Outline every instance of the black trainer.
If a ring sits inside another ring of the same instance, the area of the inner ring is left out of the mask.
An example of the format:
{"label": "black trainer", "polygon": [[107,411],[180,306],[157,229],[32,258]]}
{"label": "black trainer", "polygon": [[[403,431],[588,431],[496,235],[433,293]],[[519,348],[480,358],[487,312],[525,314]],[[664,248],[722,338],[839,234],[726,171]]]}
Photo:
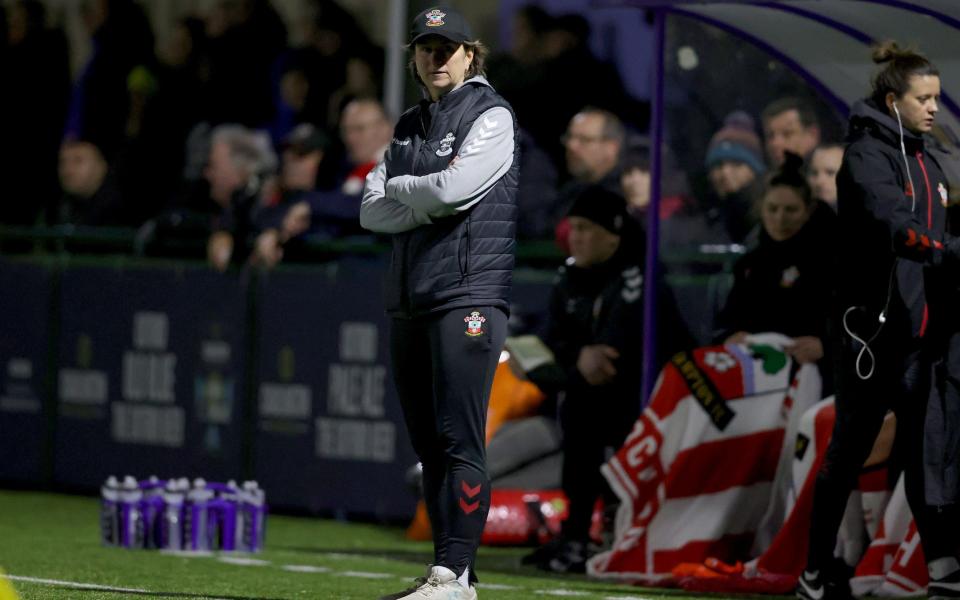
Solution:
{"label": "black trainer", "polygon": [[820,570],[804,570],[799,579],[794,595],[802,600],[852,600],[853,596],[850,588],[849,581],[853,573],[853,569],[838,558],[832,558],[827,567]]}
{"label": "black trainer", "polygon": [[795,589],[794,595],[801,600],[825,600],[826,592],[826,587],[820,576],[820,571],[814,571],[812,572],[804,570],[799,578],[797,587]]}
{"label": "black trainer", "polygon": [[586,573],[587,549],[587,544],[583,542],[570,540],[564,543],[557,553],[546,565],[546,570],[552,571],[558,573]]}
{"label": "black trainer", "polygon": [[931,579],[928,585],[927,592],[927,596],[929,600],[947,600],[960,598],[960,570],[956,570],[950,574],[940,579]]}

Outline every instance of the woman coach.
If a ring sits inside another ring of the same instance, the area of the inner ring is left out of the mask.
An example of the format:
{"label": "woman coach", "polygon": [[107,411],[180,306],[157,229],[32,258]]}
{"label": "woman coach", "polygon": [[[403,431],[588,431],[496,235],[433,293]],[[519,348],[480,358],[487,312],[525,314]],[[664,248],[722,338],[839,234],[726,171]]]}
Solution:
{"label": "woman coach", "polygon": [[387,598],[476,599],[474,561],[489,507],[490,492],[485,463],[485,415],[492,379],[506,335],[508,299],[514,262],[518,166],[515,119],[509,104],[494,91],[484,77],[485,46],[475,40],[464,17],[449,7],[425,9],[413,21],[410,42],[412,74],[427,96],[401,116],[385,158],[368,176],[360,213],[361,225],[368,230],[392,235],[392,257],[385,284],[386,310],[392,318],[391,347],[394,377],[410,438],[423,467],[423,490],[434,538],[434,563],[416,588]]}

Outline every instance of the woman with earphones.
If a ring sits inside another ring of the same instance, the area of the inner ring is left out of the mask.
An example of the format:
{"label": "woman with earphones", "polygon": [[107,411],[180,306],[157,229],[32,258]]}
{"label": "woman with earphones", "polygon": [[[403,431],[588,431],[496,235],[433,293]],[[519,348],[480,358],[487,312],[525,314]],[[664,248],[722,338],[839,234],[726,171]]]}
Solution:
{"label": "woman with earphones", "polygon": [[833,556],[837,532],[850,494],[889,408],[897,413],[897,444],[905,471],[907,497],[918,528],[931,580],[927,595],[932,598],[960,597],[960,565],[956,559],[957,530],[950,513],[927,505],[924,492],[923,447],[924,418],[932,364],[941,350],[930,322],[944,281],[958,282],[960,241],[946,233],[947,182],[938,163],[925,150],[924,135],[931,130],[938,111],[940,72],[924,56],[888,41],[874,49],[873,60],[883,66],[874,79],[870,97],[852,106],[848,145],[837,181],[840,236],[838,307],[844,330],[837,367],[836,425],[816,483],[806,569],[798,584],[797,596],[809,600],[849,597],[849,571]]}

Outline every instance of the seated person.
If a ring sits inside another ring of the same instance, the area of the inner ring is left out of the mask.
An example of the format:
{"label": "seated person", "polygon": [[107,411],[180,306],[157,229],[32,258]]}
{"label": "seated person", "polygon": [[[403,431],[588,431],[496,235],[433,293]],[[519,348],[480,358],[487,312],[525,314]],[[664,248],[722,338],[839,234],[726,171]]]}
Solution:
{"label": "seated person", "polygon": [[122,200],[117,180],[98,146],[88,140],[78,139],[67,139],[61,145],[59,159],[59,181],[63,194],[55,204],[47,207],[46,225],[111,226],[132,225]]}
{"label": "seated person", "polygon": [[207,244],[207,261],[219,271],[224,271],[231,263],[246,260],[248,255],[247,242],[258,231],[257,218],[262,206],[260,193],[264,182],[276,169],[277,162],[268,137],[239,125],[226,124],[215,127],[211,133],[208,160],[203,175],[209,185],[209,197],[218,207],[219,213],[212,218],[210,235]]}
{"label": "seated person", "polygon": [[734,284],[724,307],[716,319],[719,329],[717,340],[726,343],[741,343],[751,333],[777,332],[795,339],[787,351],[799,363],[816,363],[820,366],[826,393],[831,379],[823,372],[828,363],[824,358],[828,337],[828,319],[831,315],[836,283],[833,258],[830,254],[837,236],[836,216],[824,202],[815,200],[805,178],[801,158],[789,153],[781,168],[770,176],[760,207],[762,226],[757,247],[739,259],[734,268]]}
{"label": "seated person", "polygon": [[[270,267],[276,264],[283,255],[295,255],[302,249],[297,247],[298,238],[305,236],[315,239],[333,239],[367,234],[359,225],[359,213],[365,177],[383,157],[392,137],[392,127],[383,106],[376,99],[358,98],[348,103],[343,109],[341,117],[341,139],[347,154],[334,189],[315,190],[280,205],[280,213],[257,240],[256,258],[260,264]],[[313,126],[301,125],[298,129]]]}
{"label": "seated person", "polygon": [[569,500],[569,516],[563,525],[560,542],[540,549],[527,559],[542,568],[559,572],[584,572],[587,555],[587,545],[594,505],[601,493],[611,497],[600,471],[608,447],[620,448],[640,411],[642,358],[643,268],[642,234],[638,225],[627,213],[624,198],[599,186],[590,186],[578,196],[568,214],[571,257],[561,271],[551,296],[549,329],[545,340],[566,376],[559,412],[563,437],[562,487]]}
{"label": "seated person", "polygon": [[696,176],[693,181],[693,195],[695,200],[682,206],[664,225],[660,242],[664,248],[687,248],[707,244],[740,244],[752,246],[756,236],[756,205],[763,188],[763,176],[766,172],[760,139],[755,130],[753,119],[744,111],[736,111],[726,116],[723,126],[712,137],[707,147],[704,163],[706,170],[705,176]]}
{"label": "seated person", "polygon": [[807,171],[807,181],[815,198],[826,203],[835,211],[837,207],[837,193],[836,176],[842,162],[844,151],[844,145],[836,143],[824,143],[817,147],[812,153]]}

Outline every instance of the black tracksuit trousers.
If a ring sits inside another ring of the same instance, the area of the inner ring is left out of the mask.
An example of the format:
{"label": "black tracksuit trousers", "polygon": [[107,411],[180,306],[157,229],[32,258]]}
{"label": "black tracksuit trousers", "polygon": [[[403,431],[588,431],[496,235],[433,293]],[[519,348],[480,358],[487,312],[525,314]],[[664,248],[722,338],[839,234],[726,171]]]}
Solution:
{"label": "black tracksuit trousers", "polygon": [[[449,568],[460,577],[469,566],[471,582],[476,580],[474,563],[490,504],[490,489],[485,460],[486,413],[493,379],[506,336],[507,315],[498,308],[480,306],[452,310],[413,319],[394,318],[392,322],[391,347],[394,378],[411,442],[423,468],[423,493],[433,533],[435,565]],[[479,329],[469,322],[475,310],[485,319]]]}
{"label": "black tracksuit trousers", "polygon": [[951,516],[926,504],[924,490],[923,443],[924,422],[931,379],[931,356],[921,342],[907,340],[899,345],[888,342],[871,346],[877,361],[873,376],[864,382],[852,370],[860,346],[849,343],[842,349],[836,404],[836,421],[824,461],[817,476],[813,504],[807,562],[807,569],[813,571],[829,567],[836,544],[837,534],[849,496],[872,449],[887,410],[894,409],[897,418],[895,452],[899,455],[904,469],[906,495],[918,529],[927,562],[953,554],[954,532],[946,521]]}

